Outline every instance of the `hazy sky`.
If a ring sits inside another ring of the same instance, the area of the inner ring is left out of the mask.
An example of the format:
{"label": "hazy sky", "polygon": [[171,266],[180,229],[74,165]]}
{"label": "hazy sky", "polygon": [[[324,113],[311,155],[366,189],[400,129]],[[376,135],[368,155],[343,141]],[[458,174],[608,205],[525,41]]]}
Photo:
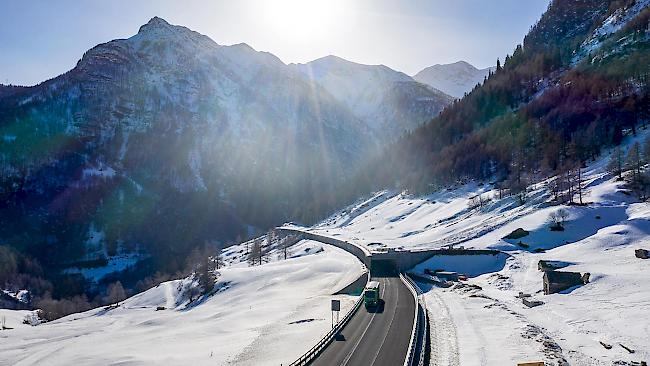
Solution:
{"label": "hazy sky", "polygon": [[383,64],[411,75],[429,65],[465,60],[479,67],[492,66],[497,58],[511,52],[547,7],[548,0],[216,0],[209,1],[189,0],[182,1],[160,0],[113,0],[109,1],[89,0],[0,0],[0,83],[31,85],[56,76],[72,68],[84,52],[97,44],[117,38],[126,38],[136,33],[139,27],[156,14],[173,24],[183,25],[207,35],[220,44],[247,43],[256,49],[271,52],[287,63],[308,61],[332,54],[360,63]]}

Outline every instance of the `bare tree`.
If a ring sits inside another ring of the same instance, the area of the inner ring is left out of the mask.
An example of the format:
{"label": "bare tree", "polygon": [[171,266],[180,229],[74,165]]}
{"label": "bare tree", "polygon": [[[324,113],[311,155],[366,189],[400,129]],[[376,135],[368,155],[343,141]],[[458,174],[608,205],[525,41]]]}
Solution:
{"label": "bare tree", "polygon": [[262,262],[262,245],[261,240],[258,238],[252,241],[251,249],[250,250],[248,254],[248,263],[253,266],[257,264],[261,264]]}
{"label": "bare tree", "polygon": [[582,168],[580,164],[576,164],[575,169],[575,175],[576,191],[578,195],[580,205],[583,205],[583,195],[584,181],[584,177],[582,173]]}
{"label": "bare tree", "polygon": [[499,182],[494,186],[497,188],[498,198],[500,200],[503,198],[506,192],[506,189],[503,182]]}
{"label": "bare tree", "polygon": [[558,215],[560,220],[561,225],[563,226],[569,216],[569,212],[567,210],[563,209],[559,209],[557,212]]}
{"label": "bare tree", "polygon": [[514,196],[519,200],[519,204],[522,205],[525,203],[528,197],[528,179],[524,176],[511,176],[507,183],[509,190],[510,194]]}
{"label": "bare tree", "polygon": [[470,209],[477,208],[483,208],[486,204],[490,202],[490,198],[486,196],[488,195],[479,194],[477,196],[471,197],[469,202],[468,205]]}
{"label": "bare tree", "polygon": [[223,250],[221,245],[218,245],[215,252],[213,260],[214,260],[214,265],[216,269],[217,270],[218,270],[224,267],[225,263],[223,257]]}
{"label": "bare tree", "polygon": [[560,209],[558,210],[553,212],[549,214],[549,221],[551,224],[551,229],[558,229],[563,230],[564,228],[564,224],[568,218],[569,214],[565,209]]}
{"label": "bare tree", "polygon": [[639,181],[641,174],[641,169],[643,164],[643,160],[641,152],[640,144],[636,141],[632,146],[628,152],[627,159],[626,163],[628,168],[633,172],[633,181]]}
{"label": "bare tree", "polygon": [[647,199],[650,192],[650,178],[647,173],[642,171],[643,167],[650,156],[650,137],[645,143],[643,148],[646,153],[642,153],[640,144],[637,142],[632,146],[628,152],[626,163],[628,168],[633,172],[633,178],[629,186],[638,196],[641,200],[645,201]]}
{"label": "bare tree", "polygon": [[562,182],[559,176],[557,176],[548,180],[546,184],[547,188],[553,195],[553,201],[557,201],[556,202],[560,200],[560,194],[561,190]]}
{"label": "bare tree", "polygon": [[267,234],[267,242],[269,246],[273,245],[277,240],[278,237],[276,232],[273,228],[269,230]]}
{"label": "bare tree", "polygon": [[557,211],[555,211],[550,213],[548,219],[552,226],[560,226],[560,220]]}
{"label": "bare tree", "polygon": [[567,191],[566,195],[566,199],[571,205],[573,202],[573,197],[575,193],[575,180],[576,182],[575,172],[573,168],[573,164],[565,164],[563,171],[564,178],[566,185]]}
{"label": "bare tree", "polygon": [[650,174],[647,172],[643,172],[645,173],[641,174],[640,178],[637,184],[637,192],[639,196],[639,198],[643,201],[647,200],[650,195]]}
{"label": "bare tree", "polygon": [[612,153],[608,165],[608,171],[614,175],[618,176],[618,179],[622,179],[622,174],[624,166],[624,156],[621,147],[617,146]]}
{"label": "bare tree", "polygon": [[280,248],[283,254],[284,260],[289,259],[287,258],[291,255],[290,250],[293,244],[292,239],[291,237],[286,237],[280,241]]}
{"label": "bare tree", "polygon": [[105,298],[106,303],[119,305],[119,302],[126,299],[126,293],[120,281],[110,284],[107,289],[107,294]]}
{"label": "bare tree", "polygon": [[260,259],[260,264],[264,263],[268,263],[270,261],[270,257],[272,249],[272,248],[271,244],[269,240],[265,241],[261,241]]}

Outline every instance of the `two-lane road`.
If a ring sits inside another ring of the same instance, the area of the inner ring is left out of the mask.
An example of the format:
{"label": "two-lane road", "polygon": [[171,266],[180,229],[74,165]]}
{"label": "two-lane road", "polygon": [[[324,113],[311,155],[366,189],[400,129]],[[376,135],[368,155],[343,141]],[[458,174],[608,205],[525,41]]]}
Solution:
{"label": "two-lane road", "polygon": [[338,337],[313,361],[311,365],[326,366],[396,366],[403,365],[409,345],[414,319],[415,307],[416,305],[412,294],[402,282],[399,277],[380,277],[372,279],[380,282],[384,305],[376,311],[368,311],[363,305],[343,329]]}

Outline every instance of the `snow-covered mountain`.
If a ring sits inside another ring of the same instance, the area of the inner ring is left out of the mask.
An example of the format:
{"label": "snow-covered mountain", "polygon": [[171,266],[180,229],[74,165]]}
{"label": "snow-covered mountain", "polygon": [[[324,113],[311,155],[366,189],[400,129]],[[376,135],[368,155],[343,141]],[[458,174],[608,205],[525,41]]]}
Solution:
{"label": "snow-covered mountain", "polygon": [[[405,75],[380,66],[356,65],[354,71],[365,70],[363,76],[373,80],[345,87],[360,97],[352,104],[327,83],[319,84],[295,67],[287,65],[270,53],[259,52],[245,44],[224,46],[199,33],[154,17],[130,38],[110,41],[88,50],[71,71],[33,87],[0,87],[0,192],[6,205],[0,211],[0,219],[8,224],[0,228],[0,241],[21,247],[27,231],[33,252],[47,257],[52,266],[108,259],[137,250],[168,257],[165,266],[177,267],[176,254],[207,240],[228,241],[286,220],[309,220],[323,213],[324,191],[351,173],[364,156],[377,148],[379,142],[395,138],[397,133],[433,118],[450,99],[417,83]],[[338,69],[326,70],[318,68],[319,78],[341,81]],[[382,91],[374,96],[368,87]]]}
{"label": "snow-covered mountain", "polygon": [[454,97],[459,98],[473,89],[478,83],[482,83],[486,77],[493,68],[478,69],[472,65],[464,61],[457,61],[459,62],[448,64],[438,64],[425,68],[412,77],[418,81],[440,90]]}
{"label": "snow-covered mountain", "polygon": [[348,107],[356,116],[367,124],[372,131],[381,136],[392,138],[405,130],[409,130],[429,120],[439,114],[442,109],[452,102],[453,98],[437,89],[422,84],[405,74],[394,70],[382,65],[365,65],[351,62],[335,56],[327,56],[305,64],[296,64],[290,65],[305,75],[312,83],[323,87],[339,101]]}

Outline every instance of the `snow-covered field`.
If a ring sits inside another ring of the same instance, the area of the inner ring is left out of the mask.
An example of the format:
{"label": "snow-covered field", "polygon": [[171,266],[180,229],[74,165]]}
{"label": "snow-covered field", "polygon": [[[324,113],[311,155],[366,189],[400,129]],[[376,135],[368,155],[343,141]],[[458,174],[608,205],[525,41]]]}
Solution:
{"label": "snow-covered field", "polygon": [[[591,163],[585,171],[585,206],[554,205],[544,182],[533,186],[523,206],[514,197],[500,198],[490,184],[469,184],[425,197],[414,197],[385,190],[336,214],[309,230],[362,244],[371,249],[383,247],[418,249],[423,248],[440,248],[446,245],[477,249],[500,249],[508,254],[504,257],[435,257],[414,269],[445,269],[467,274],[470,280],[446,289],[424,285],[432,323],[433,365],[506,365],[518,362],[542,360],[552,364],[591,365],[637,365],[641,361],[650,362],[650,260],[636,259],[634,250],[638,248],[650,249],[650,203],[640,203],[624,189],[624,183],[615,180],[605,169],[609,157],[607,153],[601,160]],[[542,276],[536,265],[541,259],[567,262],[563,270],[591,274],[590,283],[558,294],[543,295]],[[560,209],[567,210],[569,216],[563,232],[550,231],[549,214]],[[525,307],[517,296],[520,291],[545,304],[532,308]],[[469,208],[470,198],[479,194],[492,200],[480,208]],[[530,232],[527,236],[514,240],[501,239],[519,227]],[[635,139],[628,140],[624,150],[634,141],[643,141],[649,134],[645,130]],[[613,347],[607,350],[600,342]],[[631,354],[624,346],[636,351]]]}
{"label": "snow-covered field", "polygon": [[[30,312],[0,309],[0,318],[5,317],[7,326],[15,329],[0,331],[0,365],[69,365],[146,364],[169,365],[193,364],[230,365],[286,365],[313,346],[331,328],[330,299],[337,298],[342,300],[342,313],[348,310],[356,299],[351,296],[333,294],[360,276],[364,270],[363,265],[353,256],[335,247],[310,241],[301,241],[292,248],[293,259],[278,260],[275,252],[271,262],[260,266],[250,267],[238,253],[244,247],[232,247],[226,253],[229,266],[220,270],[216,295],[190,305],[182,289],[190,280],[186,279],[167,282],[126,300],[113,310],[95,309],[36,326],[22,325],[22,318]],[[157,312],[156,307],[166,307]]]}

